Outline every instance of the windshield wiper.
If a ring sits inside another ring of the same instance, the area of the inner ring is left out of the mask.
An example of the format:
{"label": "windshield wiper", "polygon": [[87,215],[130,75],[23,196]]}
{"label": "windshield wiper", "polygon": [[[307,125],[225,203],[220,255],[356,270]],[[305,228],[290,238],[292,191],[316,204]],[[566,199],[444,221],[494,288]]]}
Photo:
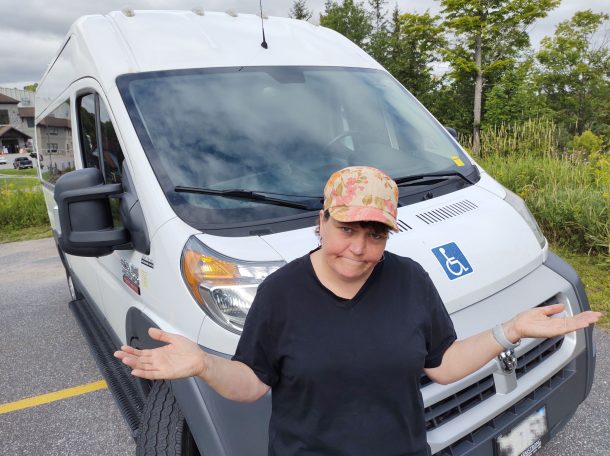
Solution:
{"label": "windshield wiper", "polygon": [[472,185],[476,184],[470,179],[463,174],[457,171],[445,171],[441,172],[435,172],[420,174],[398,178],[394,180],[398,186],[421,185],[428,182],[416,182],[430,178],[442,178],[439,180],[446,180],[446,179],[454,176],[459,177],[467,182]]}
{"label": "windshield wiper", "polygon": [[177,192],[192,193],[222,196],[222,197],[240,199],[250,201],[254,201],[266,204],[288,207],[305,210],[318,210],[322,208],[321,198],[315,198],[315,202],[302,203],[290,200],[272,197],[262,194],[267,192],[259,192],[241,189],[231,189],[219,190],[207,188],[190,187],[182,186],[176,186],[173,190]]}

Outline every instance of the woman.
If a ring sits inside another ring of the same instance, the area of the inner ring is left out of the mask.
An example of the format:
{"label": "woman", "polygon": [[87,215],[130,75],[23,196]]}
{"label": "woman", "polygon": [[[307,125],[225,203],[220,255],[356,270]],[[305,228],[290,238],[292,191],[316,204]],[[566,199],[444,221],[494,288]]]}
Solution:
{"label": "woman", "polygon": [[169,345],[152,350],[138,350],[124,345],[115,355],[133,369],[133,375],[148,379],[175,379],[197,375],[225,398],[244,402],[255,401],[272,389],[272,413],[269,428],[269,455],[363,455],[428,455],[423,405],[418,383],[423,370],[432,381],[444,384],[456,381],[475,371],[523,337],[552,337],[586,327],[597,321],[601,314],[588,311],[573,317],[549,318],[563,310],[562,304],[528,310],[502,325],[463,340],[457,340],[451,320],[429,276],[418,263],[385,251],[389,230],[396,231],[398,189],[394,181],[377,169],[366,167],[348,167],[333,174],[324,188],[324,207],[319,216],[320,247],[271,274],[259,287],[234,357],[228,360],[203,352],[197,344],[183,337],[151,328],[150,336]]}

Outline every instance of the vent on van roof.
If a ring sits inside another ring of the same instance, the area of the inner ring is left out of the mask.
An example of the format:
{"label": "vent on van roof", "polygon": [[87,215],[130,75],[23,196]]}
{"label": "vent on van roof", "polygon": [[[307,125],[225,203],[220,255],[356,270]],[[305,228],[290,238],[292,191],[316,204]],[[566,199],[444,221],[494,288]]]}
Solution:
{"label": "vent on van roof", "polygon": [[459,202],[451,204],[418,214],[416,216],[427,224],[431,224],[439,222],[473,210],[478,209],[477,205],[467,200],[464,200]]}

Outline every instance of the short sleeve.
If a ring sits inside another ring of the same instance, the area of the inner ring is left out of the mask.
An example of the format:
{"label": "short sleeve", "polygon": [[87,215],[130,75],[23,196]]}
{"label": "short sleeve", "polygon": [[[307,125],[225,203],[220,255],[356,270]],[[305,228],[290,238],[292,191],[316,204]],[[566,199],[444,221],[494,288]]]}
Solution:
{"label": "short sleeve", "polygon": [[273,331],[271,317],[271,303],[263,283],[259,287],[245,321],[244,328],[235,353],[232,359],[243,363],[249,366],[263,383],[271,387],[277,383],[279,376],[276,359],[277,348],[275,344],[277,338],[272,337]]}
{"label": "short sleeve", "polygon": [[451,319],[439,294],[430,277],[426,274],[425,278],[426,284],[426,305],[428,313],[428,319],[426,341],[427,355],[425,361],[425,368],[433,368],[437,367],[441,364],[444,353],[453,343],[457,338],[453,324]]}

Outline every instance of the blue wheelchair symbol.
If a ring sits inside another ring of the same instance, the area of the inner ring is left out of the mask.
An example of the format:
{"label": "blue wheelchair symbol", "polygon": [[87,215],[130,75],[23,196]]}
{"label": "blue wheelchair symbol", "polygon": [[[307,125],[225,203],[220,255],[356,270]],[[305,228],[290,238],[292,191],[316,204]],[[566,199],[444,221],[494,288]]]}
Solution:
{"label": "blue wheelchair symbol", "polygon": [[473,269],[463,254],[455,243],[451,243],[432,249],[432,251],[445,271],[449,279],[453,280],[473,272]]}

